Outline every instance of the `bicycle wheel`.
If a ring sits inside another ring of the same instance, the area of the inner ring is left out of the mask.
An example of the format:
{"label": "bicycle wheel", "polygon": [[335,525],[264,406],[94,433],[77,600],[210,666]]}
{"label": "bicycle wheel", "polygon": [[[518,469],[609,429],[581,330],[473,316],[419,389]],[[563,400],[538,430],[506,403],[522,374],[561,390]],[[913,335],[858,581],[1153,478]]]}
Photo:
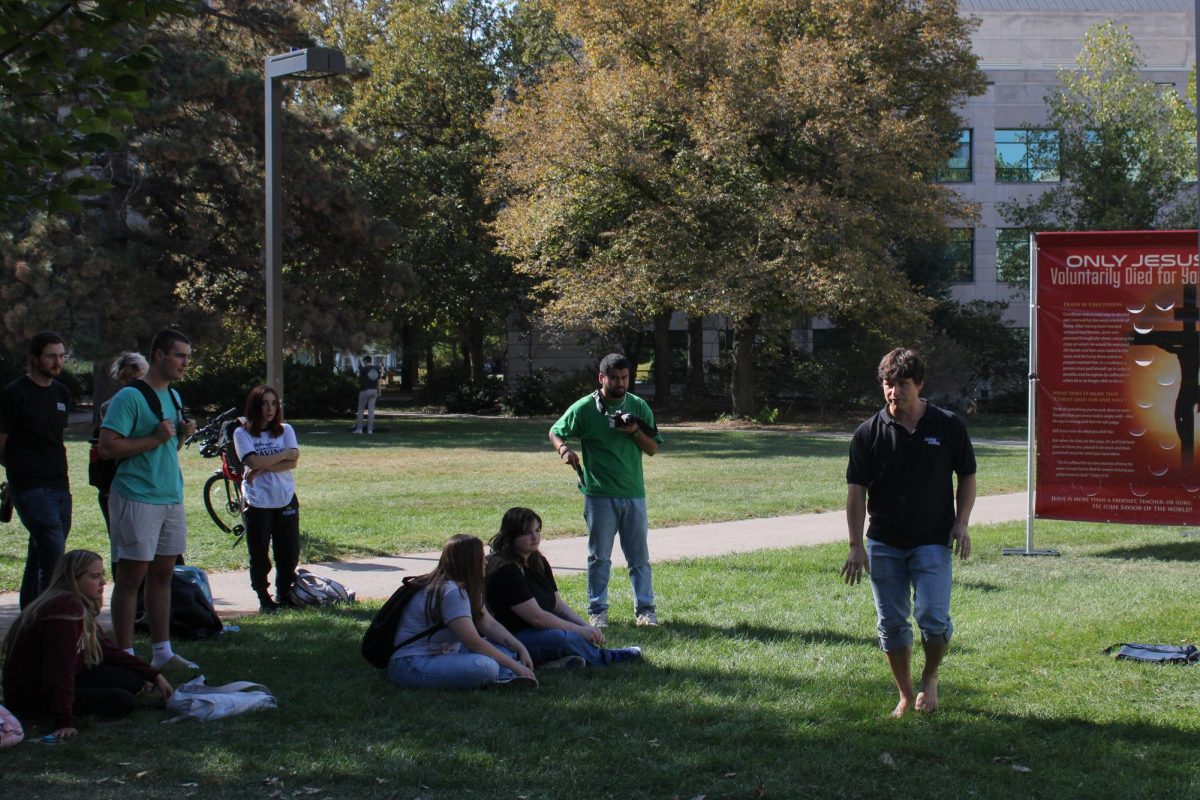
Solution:
{"label": "bicycle wheel", "polygon": [[242,528],[240,488],[233,484],[218,471],[210,476],[206,482],[203,491],[205,507],[213,521],[222,531],[233,534]]}

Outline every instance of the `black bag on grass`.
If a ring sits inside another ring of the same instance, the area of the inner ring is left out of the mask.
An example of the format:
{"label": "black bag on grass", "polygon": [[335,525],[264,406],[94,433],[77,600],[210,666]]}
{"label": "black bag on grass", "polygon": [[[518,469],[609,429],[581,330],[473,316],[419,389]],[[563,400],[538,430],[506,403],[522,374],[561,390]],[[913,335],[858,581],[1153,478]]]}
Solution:
{"label": "black bag on grass", "polygon": [[433,634],[445,627],[444,623],[439,623],[412,637],[398,644],[394,643],[404,610],[411,599],[424,587],[415,580],[416,575],[403,578],[401,585],[378,611],[364,635],[362,645],[362,652],[367,661],[376,668],[383,669],[387,667],[393,654],[399,649],[419,639]]}
{"label": "black bag on grass", "polygon": [[1108,654],[1117,649],[1116,658],[1120,660],[1132,660],[1145,662],[1165,664],[1169,663],[1184,664],[1189,664],[1200,660],[1200,651],[1193,645],[1152,645],[1132,643],[1120,643],[1108,647],[1104,652]]}
{"label": "black bag on grass", "polygon": [[[207,591],[207,578],[199,568],[176,566],[172,577],[170,633],[174,637],[192,639],[209,638],[220,634],[225,627],[217,614]],[[149,627],[144,613],[143,596],[139,592],[137,625],[141,628]]]}

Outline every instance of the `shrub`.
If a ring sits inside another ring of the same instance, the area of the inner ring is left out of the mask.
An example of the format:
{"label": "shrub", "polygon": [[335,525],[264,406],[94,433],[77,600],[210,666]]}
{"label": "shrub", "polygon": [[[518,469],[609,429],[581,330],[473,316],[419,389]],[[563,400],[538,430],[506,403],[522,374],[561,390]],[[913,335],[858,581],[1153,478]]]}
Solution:
{"label": "shrub", "polygon": [[559,414],[581,397],[588,394],[595,389],[595,377],[588,369],[564,374],[555,369],[539,369],[516,380],[510,385],[501,399],[501,406],[504,413],[515,416],[534,416]]}
{"label": "shrub", "polygon": [[444,398],[444,404],[447,410],[452,413],[493,414],[498,412],[500,408],[500,399],[504,389],[503,383],[500,379],[490,376],[485,378],[482,384],[477,386],[468,382],[449,392]]}
{"label": "shrub", "polygon": [[[355,411],[359,384],[355,377],[337,373],[323,366],[287,362],[284,369],[286,416],[290,418],[335,416]],[[250,390],[264,381],[265,369],[260,364],[249,366],[203,366],[195,368],[189,376],[178,384],[179,391],[189,408],[213,412],[222,411],[232,406],[241,409]]]}

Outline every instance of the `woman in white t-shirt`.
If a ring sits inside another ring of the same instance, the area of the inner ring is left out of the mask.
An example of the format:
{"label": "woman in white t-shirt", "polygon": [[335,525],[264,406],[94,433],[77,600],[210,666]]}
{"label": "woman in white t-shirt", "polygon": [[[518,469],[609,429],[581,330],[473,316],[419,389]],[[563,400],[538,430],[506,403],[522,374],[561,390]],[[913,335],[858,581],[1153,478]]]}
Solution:
{"label": "woman in white t-shirt", "polygon": [[482,540],[461,533],[451,538],[444,547],[435,571],[414,579],[423,587],[410,599],[404,609],[394,639],[397,648],[390,661],[387,674],[395,685],[429,688],[469,689],[493,685],[538,686],[527,648],[489,614],[483,603],[484,554]]}
{"label": "woman in white t-shirt", "polygon": [[[261,385],[249,392],[245,408],[245,422],[234,433],[234,444],[237,456],[244,466],[242,489],[246,504],[243,514],[250,565],[251,585],[259,597],[261,613],[272,613],[287,602],[299,559],[299,518],[293,471],[300,456],[294,429],[284,422],[279,396],[271,386]],[[270,596],[268,576],[272,567],[268,548],[273,549],[276,569],[276,597]]]}

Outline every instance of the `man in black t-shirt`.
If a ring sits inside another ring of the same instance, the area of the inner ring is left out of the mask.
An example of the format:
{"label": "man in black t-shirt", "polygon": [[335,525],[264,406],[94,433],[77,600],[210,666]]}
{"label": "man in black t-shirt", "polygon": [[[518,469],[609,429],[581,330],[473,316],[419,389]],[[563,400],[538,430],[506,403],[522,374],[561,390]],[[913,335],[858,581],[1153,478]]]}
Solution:
{"label": "man in black t-shirt", "polygon": [[375,406],[379,391],[379,382],[382,376],[380,367],[372,363],[372,357],[368,355],[362,358],[362,363],[358,375],[360,383],[360,390],[353,434],[363,434],[364,412],[366,410],[366,434],[373,434],[375,411]]}
{"label": "man in black t-shirt", "polygon": [[[953,632],[949,610],[953,550],[965,561],[971,552],[968,525],[976,494],[976,463],[970,439],[960,417],[920,400],[925,368],[917,352],[898,347],[886,355],[877,369],[887,406],[859,426],[852,439],[847,476],[848,489],[847,510],[850,553],[840,572],[847,583],[858,584],[865,569],[869,574],[877,612],[879,642],[886,655],[900,697],[892,716],[900,717],[911,709],[929,713],[936,710],[938,671]],[[913,636],[910,612],[920,627],[925,663],[919,683],[914,692],[911,671]],[[864,522],[871,517],[864,547]]]}
{"label": "man in black t-shirt", "polygon": [[4,464],[15,511],[30,534],[27,559],[20,590],[19,602],[22,610],[48,586],[54,567],[65,551],[65,543],[70,530],[72,509],[63,432],[67,424],[70,395],[66,385],[54,379],[62,372],[66,356],[65,341],[54,332],[42,332],[29,340],[29,373],[8,384],[0,394],[0,463]]}

